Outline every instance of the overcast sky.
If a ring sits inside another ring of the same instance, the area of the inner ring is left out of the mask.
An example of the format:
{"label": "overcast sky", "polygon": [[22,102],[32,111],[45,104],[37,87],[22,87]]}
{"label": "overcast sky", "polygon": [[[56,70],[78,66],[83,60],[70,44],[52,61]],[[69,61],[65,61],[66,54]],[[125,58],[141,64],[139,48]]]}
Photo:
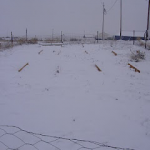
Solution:
{"label": "overcast sky", "polygon": [[[62,31],[67,34],[67,33],[72,34],[79,34],[90,33],[95,34],[97,31],[102,32],[102,2],[104,2],[107,13],[105,16],[105,32],[112,34],[119,32],[120,20],[120,0],[118,0],[112,9],[108,11],[112,6],[116,0],[0,0],[0,36],[9,36],[11,31],[17,36],[21,36],[25,35],[25,30],[27,27],[29,35],[51,35],[53,29],[54,34],[60,33]],[[145,31],[146,29],[147,22],[148,0],[123,0],[123,30],[136,30]]]}

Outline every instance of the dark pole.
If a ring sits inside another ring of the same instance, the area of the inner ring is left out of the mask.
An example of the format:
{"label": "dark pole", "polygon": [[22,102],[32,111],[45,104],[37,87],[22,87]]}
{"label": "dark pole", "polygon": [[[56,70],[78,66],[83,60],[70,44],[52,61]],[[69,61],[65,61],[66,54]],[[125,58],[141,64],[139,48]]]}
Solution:
{"label": "dark pole", "polygon": [[148,11],[147,24],[147,30],[149,30],[149,19],[150,15],[149,17],[150,7],[150,0],[149,1],[148,7]]}
{"label": "dark pole", "polygon": [[104,38],[104,2],[103,4],[103,17],[102,30],[102,41]]}
{"label": "dark pole", "polygon": [[133,46],[135,43],[135,30],[133,30]]}
{"label": "dark pole", "polygon": [[13,45],[13,36],[11,31],[11,42]]}
{"label": "dark pole", "polygon": [[120,0],[120,41],[122,38],[122,0]]}
{"label": "dark pole", "polygon": [[97,33],[97,44],[98,42],[98,37],[99,39],[98,34],[98,30]]}
{"label": "dark pole", "polygon": [[147,24],[147,29],[145,35],[145,39],[146,37],[145,42],[145,49],[146,47],[146,43],[149,36],[149,19],[150,15],[149,17],[150,9],[150,0],[149,0],[148,7],[148,11]]}
{"label": "dark pole", "polygon": [[53,41],[53,28],[52,30],[52,43]]}
{"label": "dark pole", "polygon": [[27,27],[26,29],[26,43],[27,41]]}
{"label": "dark pole", "polygon": [[61,41],[63,44],[63,37],[62,39],[63,34],[62,36],[62,30],[61,32]]}

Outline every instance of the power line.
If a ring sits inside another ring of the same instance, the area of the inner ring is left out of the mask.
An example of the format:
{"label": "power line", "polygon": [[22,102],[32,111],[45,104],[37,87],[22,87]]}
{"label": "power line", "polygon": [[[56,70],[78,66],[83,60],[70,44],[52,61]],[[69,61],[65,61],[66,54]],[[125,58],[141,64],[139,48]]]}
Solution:
{"label": "power line", "polygon": [[108,13],[111,9],[112,11],[113,6],[114,7],[118,0],[116,0],[114,3],[107,12]]}

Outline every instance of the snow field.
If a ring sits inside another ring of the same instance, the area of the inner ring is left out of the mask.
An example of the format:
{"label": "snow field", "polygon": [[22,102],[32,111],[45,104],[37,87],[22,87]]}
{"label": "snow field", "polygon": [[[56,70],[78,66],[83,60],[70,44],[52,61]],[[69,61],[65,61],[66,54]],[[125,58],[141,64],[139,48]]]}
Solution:
{"label": "snow field", "polygon": [[[136,150],[149,150],[150,146],[150,72],[150,52],[138,46],[133,46],[131,42],[118,41],[114,42],[110,41],[106,41],[98,44],[84,44],[84,48],[82,45],[64,45],[63,47],[55,46],[27,45],[14,47],[14,48],[0,52],[0,125],[14,125],[33,132],[40,133],[44,133],[50,135],[62,136],[70,138],[76,138],[89,140],[107,143],[114,146],[132,148]],[[138,50],[145,51],[146,59],[138,63],[130,61],[130,50],[134,51]],[[136,72],[127,65],[130,63],[141,71],[141,73]],[[17,72],[25,63],[30,63],[21,72]],[[95,64],[103,71],[99,72],[95,66]],[[112,51],[117,52],[117,57],[112,52]],[[42,49],[43,51],[39,54]]]}

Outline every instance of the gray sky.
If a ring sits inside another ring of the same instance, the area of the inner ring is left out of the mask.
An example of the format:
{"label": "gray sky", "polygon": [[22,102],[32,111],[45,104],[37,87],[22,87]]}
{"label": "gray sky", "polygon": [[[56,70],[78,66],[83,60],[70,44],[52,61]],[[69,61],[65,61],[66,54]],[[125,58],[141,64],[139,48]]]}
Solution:
{"label": "gray sky", "polygon": [[[96,33],[97,31],[101,32],[102,28],[102,3],[104,1],[106,10],[109,10],[116,0],[0,0],[0,36],[10,35],[11,30],[15,36],[21,36],[25,35],[25,30],[27,27],[29,35],[51,35],[53,29],[54,34],[58,34],[62,31],[65,33],[80,34],[89,33]],[[148,1],[144,0],[123,0],[123,30],[137,30],[144,31],[146,30],[147,20]],[[120,0],[118,0],[114,6],[105,16],[105,32],[110,34],[114,34],[119,32],[120,20]]]}

